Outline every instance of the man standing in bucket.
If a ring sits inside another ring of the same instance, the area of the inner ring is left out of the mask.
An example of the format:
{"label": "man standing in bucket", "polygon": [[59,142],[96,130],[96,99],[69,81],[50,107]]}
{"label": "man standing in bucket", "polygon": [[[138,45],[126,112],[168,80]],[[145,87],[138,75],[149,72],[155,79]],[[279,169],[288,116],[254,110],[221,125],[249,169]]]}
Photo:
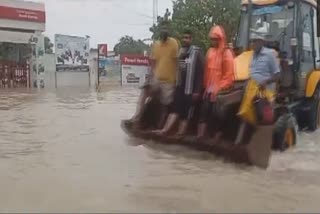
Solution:
{"label": "man standing in bucket", "polygon": [[169,111],[169,108],[173,101],[176,83],[176,76],[179,47],[177,40],[169,36],[169,31],[167,22],[163,22],[161,27],[160,36],[160,40],[155,43],[152,48],[151,55],[152,68],[154,77],[152,78],[151,85],[152,90],[154,94],[158,92],[160,101],[162,108],[160,113],[161,115],[159,125],[161,128],[165,122],[165,118]]}
{"label": "man standing in bucket", "polygon": [[162,130],[155,131],[155,133],[162,135],[168,134],[179,119],[181,121],[179,125],[177,136],[181,137],[185,135],[187,131],[188,127],[188,123],[192,118],[193,114],[192,114],[196,104],[201,100],[201,96],[203,89],[204,58],[201,50],[199,47],[192,45],[193,39],[193,33],[189,30],[185,30],[183,33],[182,43],[182,47],[179,52],[177,78],[177,84],[171,113],[168,118],[166,123]]}
{"label": "man standing in bucket", "polygon": [[251,38],[251,45],[254,52],[251,63],[250,68],[250,79],[248,82],[240,109],[238,114],[242,121],[235,144],[243,143],[244,134],[248,125],[254,126],[257,125],[257,120],[254,107],[254,99],[259,92],[263,93],[264,95],[272,104],[276,90],[276,83],[279,79],[280,70],[280,66],[274,50],[264,46],[266,40],[266,36],[262,34],[256,33],[252,33]]}
{"label": "man standing in bucket", "polygon": [[142,89],[138,103],[135,115],[131,120],[126,122],[135,124],[139,121],[144,111],[145,104],[149,97],[153,97],[156,93],[160,95],[160,100],[162,107],[161,112],[162,116],[162,120],[159,124],[160,127],[164,123],[165,117],[169,111],[169,107],[172,103],[174,94],[176,81],[177,59],[178,55],[179,47],[177,40],[169,36],[168,23],[163,21],[160,32],[160,40],[155,42],[152,47],[150,59],[151,59],[151,73],[148,80],[142,87]]}

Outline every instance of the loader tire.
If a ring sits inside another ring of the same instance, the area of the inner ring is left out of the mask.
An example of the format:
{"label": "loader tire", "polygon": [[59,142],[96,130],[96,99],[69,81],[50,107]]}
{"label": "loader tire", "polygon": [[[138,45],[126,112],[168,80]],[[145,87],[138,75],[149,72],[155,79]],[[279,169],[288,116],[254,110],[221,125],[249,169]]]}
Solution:
{"label": "loader tire", "polygon": [[307,126],[308,130],[313,132],[320,128],[320,87],[318,86],[316,90],[314,95],[309,102],[310,106],[310,109],[307,115]]}
{"label": "loader tire", "polygon": [[275,125],[273,133],[273,149],[279,151],[283,152],[290,148],[294,147],[295,146],[297,142],[298,132],[298,126],[296,120],[294,116],[290,114],[285,114],[281,116],[280,116]]}

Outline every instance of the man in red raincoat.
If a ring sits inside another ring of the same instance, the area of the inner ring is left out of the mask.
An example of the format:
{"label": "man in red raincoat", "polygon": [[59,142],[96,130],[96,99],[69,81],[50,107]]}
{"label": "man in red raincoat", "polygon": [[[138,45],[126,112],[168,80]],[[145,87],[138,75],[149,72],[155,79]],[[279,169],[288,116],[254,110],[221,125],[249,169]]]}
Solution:
{"label": "man in red raincoat", "polygon": [[207,130],[207,125],[209,121],[214,119],[213,111],[217,95],[222,91],[232,88],[234,81],[235,64],[234,63],[234,55],[231,49],[227,46],[226,36],[225,32],[222,26],[215,26],[210,30],[209,37],[211,42],[211,46],[207,53],[206,58],[206,63],[204,79],[204,89],[203,102],[200,115],[200,122],[198,128],[198,137],[203,138]]}

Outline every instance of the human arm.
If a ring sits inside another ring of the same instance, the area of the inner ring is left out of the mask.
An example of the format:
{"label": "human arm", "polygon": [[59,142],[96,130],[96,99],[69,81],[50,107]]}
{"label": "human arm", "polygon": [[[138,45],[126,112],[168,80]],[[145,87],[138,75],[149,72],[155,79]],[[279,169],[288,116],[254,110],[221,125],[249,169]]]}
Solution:
{"label": "human arm", "polygon": [[151,72],[154,73],[155,71],[157,55],[157,44],[158,46],[157,42],[153,44],[151,48],[150,61]]}
{"label": "human arm", "polygon": [[231,50],[227,49],[224,54],[223,58],[222,73],[220,82],[217,91],[218,92],[222,90],[228,89],[232,86],[233,86],[235,78],[235,65],[234,58],[233,54]]}
{"label": "human arm", "polygon": [[179,51],[180,47],[179,49],[179,44],[177,40],[173,38],[172,41],[172,49],[171,56],[173,60],[177,61],[179,56]]}

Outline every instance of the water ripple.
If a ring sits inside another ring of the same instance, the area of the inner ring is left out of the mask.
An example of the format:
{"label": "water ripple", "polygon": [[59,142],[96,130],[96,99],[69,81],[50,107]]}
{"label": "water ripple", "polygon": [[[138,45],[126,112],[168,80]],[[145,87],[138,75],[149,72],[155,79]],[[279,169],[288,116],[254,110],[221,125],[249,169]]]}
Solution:
{"label": "water ripple", "polygon": [[256,168],[228,163],[207,153],[194,151],[180,146],[162,146],[126,136],[120,128],[120,120],[130,117],[134,112],[139,93],[137,89],[116,87],[96,92],[91,90],[78,88],[67,88],[50,91],[36,90],[23,91],[17,90],[0,92],[0,171],[0,187],[3,194],[0,195],[0,212],[18,212],[24,210],[46,212],[59,211],[63,212],[78,211],[97,212],[120,211],[136,212],[140,211],[167,212],[208,212],[214,210],[218,212],[235,212],[241,210],[245,212],[295,212],[316,211],[320,209],[318,202],[320,197],[320,132],[301,134],[299,144],[296,148],[285,153],[273,153],[270,169],[264,171]]}

